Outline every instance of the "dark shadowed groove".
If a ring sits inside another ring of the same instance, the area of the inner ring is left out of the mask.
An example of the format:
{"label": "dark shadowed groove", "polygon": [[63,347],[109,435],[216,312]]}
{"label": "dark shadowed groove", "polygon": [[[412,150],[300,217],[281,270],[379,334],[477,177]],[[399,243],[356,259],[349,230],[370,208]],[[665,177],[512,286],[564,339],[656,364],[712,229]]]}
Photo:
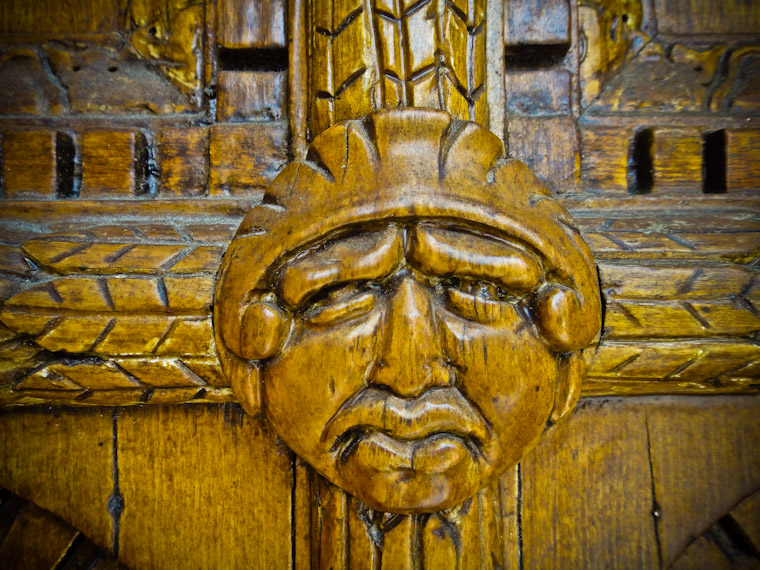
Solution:
{"label": "dark shadowed groove", "polygon": [[118,445],[118,414],[115,407],[112,412],[112,445],[113,467],[113,493],[108,497],[107,504],[107,508],[113,520],[113,533],[112,552],[115,557],[118,557],[119,549],[120,518],[124,505],[124,499],[120,493],[119,484]]}
{"label": "dark shadowed groove", "polygon": [[521,463],[516,466],[517,484],[517,527],[518,549],[518,570],[523,570],[524,563],[523,550],[523,536],[522,513],[523,506],[522,487]]}
{"label": "dark shadowed groove", "polygon": [[659,524],[661,515],[661,510],[656,495],[656,487],[655,483],[651,449],[651,439],[648,419],[648,415],[645,415],[645,422],[647,437],[647,451],[650,477],[652,501],[652,509],[651,514],[653,519],[654,531],[654,535],[656,543],[658,558],[658,567],[662,570],[663,566],[663,555],[660,534]]}

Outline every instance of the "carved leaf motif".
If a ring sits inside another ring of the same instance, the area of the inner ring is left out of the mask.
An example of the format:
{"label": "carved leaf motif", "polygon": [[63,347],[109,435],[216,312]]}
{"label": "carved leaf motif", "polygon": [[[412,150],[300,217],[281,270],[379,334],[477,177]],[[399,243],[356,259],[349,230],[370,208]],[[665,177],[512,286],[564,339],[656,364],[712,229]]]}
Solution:
{"label": "carved leaf motif", "polygon": [[[106,392],[125,391],[122,398],[126,404],[141,397],[143,402],[148,401],[158,389],[167,393],[183,394],[180,399],[201,398],[206,396],[225,399],[225,384],[218,361],[214,358],[120,358],[108,360],[95,357],[55,361],[22,377],[13,388],[30,396],[41,393],[58,392],[57,398],[69,398],[84,401],[98,394],[102,395]],[[115,393],[111,396],[117,402]],[[191,391],[190,397],[184,396]]]}
{"label": "carved leaf motif", "polygon": [[669,381],[689,382],[702,389],[697,383],[710,382],[717,389],[722,381],[744,378],[757,378],[760,374],[760,347],[750,341],[716,340],[707,341],[703,340],[688,342],[644,342],[606,341],[601,344],[588,371],[589,376],[594,380],[605,379],[634,379],[638,381],[651,380],[665,384]]}
{"label": "carved leaf motif", "polygon": [[312,6],[315,32],[313,38],[313,57],[311,61],[311,126],[313,135],[342,120],[363,115],[374,109],[399,106],[417,106],[445,109],[457,118],[473,120],[484,124],[488,123],[485,90],[486,68],[485,45],[485,0],[447,2],[440,0],[423,0],[416,2],[401,0],[334,0],[327,11]]}
{"label": "carved leaf motif", "polygon": [[585,238],[598,258],[660,258],[681,259],[708,258],[729,259],[740,262],[753,259],[757,254],[758,232],[706,233],[691,232],[685,233],[663,232],[640,232],[636,231],[620,232],[591,231],[583,233]]}
{"label": "carved leaf motif", "polygon": [[69,277],[34,286],[7,300],[0,318],[7,326],[16,331],[34,336],[37,344],[51,351],[106,354],[202,355],[213,354],[213,335],[209,310],[214,280],[209,277],[180,278],[114,277],[103,278]]}
{"label": "carved leaf motif", "polygon": [[223,250],[221,245],[202,244],[180,233],[171,226],[126,227],[104,226],[83,232],[52,234],[25,242],[23,248],[30,257],[44,268],[63,274],[80,273],[112,274],[121,273],[215,273],[218,268]]}

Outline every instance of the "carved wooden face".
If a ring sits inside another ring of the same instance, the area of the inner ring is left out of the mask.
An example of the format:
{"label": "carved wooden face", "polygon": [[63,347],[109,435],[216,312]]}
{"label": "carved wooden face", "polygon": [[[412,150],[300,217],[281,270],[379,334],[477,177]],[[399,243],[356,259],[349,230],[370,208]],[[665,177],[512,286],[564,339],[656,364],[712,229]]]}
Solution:
{"label": "carved wooden face", "polygon": [[554,401],[559,366],[553,352],[541,338],[531,316],[530,302],[543,280],[541,259],[525,245],[430,221],[405,225],[392,224],[372,231],[344,236],[287,262],[280,273],[279,296],[294,313],[293,331],[279,355],[267,363],[264,373],[267,414],[285,443],[331,481],[375,508],[400,512],[441,510],[462,502],[514,463],[545,429]]}
{"label": "carved wooden face", "polygon": [[575,404],[582,374],[580,352],[599,331],[600,301],[594,261],[568,214],[521,162],[501,160],[502,144],[492,133],[473,123],[454,122],[443,112],[416,109],[372,112],[365,120],[336,125],[316,138],[305,160],[288,165],[268,190],[263,203],[248,214],[224,258],[215,295],[215,327],[220,358],[237,397],[251,414],[263,409],[284,441],[326,478],[378,510],[403,513],[436,511],[457,505],[517,463],[550,424],[564,415]]}

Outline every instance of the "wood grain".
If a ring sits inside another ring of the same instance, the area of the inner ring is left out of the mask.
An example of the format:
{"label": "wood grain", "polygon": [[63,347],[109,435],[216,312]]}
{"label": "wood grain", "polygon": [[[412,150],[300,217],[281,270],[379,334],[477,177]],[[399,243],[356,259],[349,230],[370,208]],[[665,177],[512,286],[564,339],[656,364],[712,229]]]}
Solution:
{"label": "wood grain", "polygon": [[507,111],[511,114],[527,116],[571,115],[571,74],[567,71],[547,70],[511,71],[506,74],[506,85]]}
{"label": "wood grain", "polygon": [[756,129],[741,130],[737,129],[727,129],[725,133],[726,139],[726,182],[728,191],[738,191],[760,187],[760,168],[756,159],[757,155],[760,150],[760,130]]}
{"label": "wood grain", "polygon": [[[527,569],[552,568],[658,568],[657,538],[651,513],[653,508],[652,487],[647,445],[646,407],[641,401],[629,400],[583,400],[568,421],[556,427],[520,465],[522,554],[523,567]],[[625,481],[625,492],[620,492],[620,481]]]}
{"label": "wood grain", "polygon": [[219,0],[217,6],[218,15],[217,30],[217,41],[220,46],[233,49],[254,47],[259,48],[287,46],[286,35],[286,2],[282,0],[265,1],[261,0]]}
{"label": "wood grain", "polygon": [[147,147],[145,138],[142,133],[131,131],[112,131],[100,130],[85,132],[82,138],[82,196],[89,198],[142,194],[146,192]]}
{"label": "wood grain", "polygon": [[574,122],[570,117],[544,118],[526,118],[513,116],[509,118],[508,131],[510,156],[524,161],[549,187],[556,194],[572,192],[577,188],[580,177],[580,160],[578,136]]}
{"label": "wood grain", "polygon": [[580,145],[583,150],[581,164],[581,180],[584,188],[601,191],[607,194],[623,194],[627,192],[627,170],[629,147],[629,142],[632,137],[632,132],[621,128],[595,128],[585,127],[580,129]]}
{"label": "wood grain", "polygon": [[726,33],[730,34],[755,33],[760,25],[760,7],[753,3],[744,3],[740,2],[728,4],[715,0],[655,0],[655,7],[660,31],[667,33],[684,34],[695,34]]}
{"label": "wood grain", "polygon": [[699,129],[656,128],[652,131],[653,141],[652,150],[653,192],[664,192],[676,190],[687,190],[694,191],[702,186],[702,156],[703,140]]}
{"label": "wood grain", "polygon": [[505,30],[504,41],[507,46],[568,44],[570,40],[570,10],[567,0],[552,0],[548,1],[534,0],[513,0],[506,5],[504,26]]}
{"label": "wood grain", "polygon": [[3,568],[14,569],[30,568],[41,569],[56,569],[78,535],[77,531],[69,526],[57,521],[42,509],[30,503],[26,505],[16,517],[8,533],[0,546],[0,558],[3,562]]}
{"label": "wood grain", "polygon": [[[10,219],[25,220],[24,232],[15,224],[4,229],[7,241],[26,241],[25,251],[9,245],[2,249],[8,296],[21,295],[6,306],[4,319],[37,336],[52,317],[54,302],[49,293],[62,285],[73,311],[59,326],[63,330],[87,315],[96,316],[85,304],[100,299],[100,308],[107,306],[102,291],[128,291],[129,303],[120,302],[100,316],[108,317],[90,340],[94,343],[111,320],[130,322],[148,317],[156,326],[154,336],[146,329],[127,343],[142,354],[113,356],[114,342],[106,343],[101,359],[75,352],[66,362],[51,357],[23,336],[9,337],[3,347],[5,378],[14,379],[14,393],[6,383],[3,402],[69,402],[77,405],[231,401],[233,397],[203,330],[209,314],[211,273],[216,267],[209,254],[226,243],[250,202],[187,200],[161,203],[172,223],[108,225],[80,229],[89,216],[127,216],[144,221],[154,206],[138,202],[5,202]],[[641,204],[648,206],[633,213],[624,209],[630,198],[566,198],[587,238],[595,247],[609,309],[604,341],[591,365],[583,390],[585,395],[753,391],[758,372],[756,348],[740,336],[757,329],[755,271],[741,265],[755,258],[759,238],[753,199],[734,200],[734,208],[706,217],[703,209],[726,207],[721,196],[705,195],[698,202],[664,198]],[[40,274],[31,265],[69,274],[42,285],[34,283]],[[55,227],[69,226],[77,230],[46,234],[47,225],[34,229],[42,218]],[[162,337],[171,323],[199,319]],[[198,356],[178,355],[172,346],[196,350]],[[26,299],[40,298],[49,308],[33,308]],[[66,344],[65,335],[48,339],[60,348]],[[206,222],[197,224],[199,211],[214,215]],[[167,300],[158,298],[159,283],[163,283]],[[664,200],[670,200],[667,213],[656,207]],[[119,287],[118,274],[129,276]]]}
{"label": "wood grain", "polygon": [[245,125],[216,125],[211,128],[210,141],[210,163],[209,194],[213,196],[259,195],[269,184],[286,163],[287,124],[278,122]]}
{"label": "wood grain", "polygon": [[[648,409],[647,415],[650,432],[650,450],[652,461],[653,489],[660,514],[657,519],[658,531],[662,547],[662,560],[666,568],[685,549],[691,537],[697,536],[742,499],[760,487],[760,454],[756,445],[760,432],[757,410],[757,398],[737,399],[717,397],[708,401],[702,400],[697,403],[673,402],[661,408]],[[673,450],[678,448],[695,449],[695,442],[699,442],[700,449],[710,449],[711,453],[687,453],[674,457]],[[720,407],[721,415],[714,413]]]}
{"label": "wood grain", "polygon": [[56,168],[56,132],[51,130],[34,130],[30,131],[5,131],[2,136],[2,165],[3,197],[10,199],[27,196],[41,198],[51,197],[55,194],[57,177]]}
{"label": "wood grain", "polygon": [[114,522],[107,508],[108,500],[114,489],[113,460],[113,419],[110,411],[98,410],[77,410],[48,411],[39,409],[0,412],[0,456],[4,458],[0,465],[0,485],[61,517],[75,528],[82,529],[98,545],[107,549],[112,549],[114,536]]}
{"label": "wood grain", "polygon": [[119,4],[116,0],[75,0],[64,10],[55,0],[44,0],[31,5],[21,0],[12,0],[3,3],[0,13],[0,32],[5,35],[16,34],[50,37],[116,32]]}
{"label": "wood grain", "polygon": [[253,119],[282,120],[287,112],[287,73],[283,71],[221,71],[218,77],[218,87],[217,120],[221,122],[229,121],[238,122]]}
{"label": "wood grain", "polygon": [[162,197],[190,197],[201,196],[206,194],[209,171],[209,135],[208,128],[168,128],[160,132],[161,176],[161,185],[160,192]]}
{"label": "wood grain", "polygon": [[195,408],[165,407],[125,410],[119,414],[117,435],[119,487],[124,503],[119,532],[119,558],[129,569],[190,567],[199,569],[269,567],[291,566],[290,504],[293,481],[292,454],[278,443],[270,427],[253,418],[245,417],[238,406],[208,407],[196,413]]}

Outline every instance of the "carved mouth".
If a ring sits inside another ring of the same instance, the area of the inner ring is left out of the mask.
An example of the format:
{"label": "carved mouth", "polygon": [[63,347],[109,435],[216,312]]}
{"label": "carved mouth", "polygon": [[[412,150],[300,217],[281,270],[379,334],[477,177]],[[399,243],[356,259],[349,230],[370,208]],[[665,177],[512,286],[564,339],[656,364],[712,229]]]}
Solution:
{"label": "carved mouth", "polygon": [[336,454],[341,462],[345,463],[358,448],[361,443],[371,439],[376,446],[381,445],[388,453],[396,455],[403,463],[408,464],[408,468],[415,469],[415,459],[419,459],[420,451],[427,453],[437,447],[449,446],[456,444],[466,450],[473,460],[477,461],[483,457],[482,443],[471,435],[455,433],[449,431],[433,432],[424,437],[411,439],[403,439],[367,426],[359,426],[348,430],[337,438],[330,451]]}
{"label": "carved mouth", "polygon": [[[452,462],[456,457],[460,462],[467,453],[473,460],[478,461],[483,458],[483,444],[490,436],[491,428],[482,416],[462,395],[455,387],[430,389],[417,398],[405,399],[379,388],[366,388],[344,404],[325,426],[322,435],[322,441],[333,441],[330,451],[344,464],[360,447],[374,450],[375,455],[386,457],[390,467],[403,468],[413,468],[415,462],[421,465],[431,463],[436,453],[441,455],[445,464],[447,456]],[[428,469],[436,470],[431,464]]]}

